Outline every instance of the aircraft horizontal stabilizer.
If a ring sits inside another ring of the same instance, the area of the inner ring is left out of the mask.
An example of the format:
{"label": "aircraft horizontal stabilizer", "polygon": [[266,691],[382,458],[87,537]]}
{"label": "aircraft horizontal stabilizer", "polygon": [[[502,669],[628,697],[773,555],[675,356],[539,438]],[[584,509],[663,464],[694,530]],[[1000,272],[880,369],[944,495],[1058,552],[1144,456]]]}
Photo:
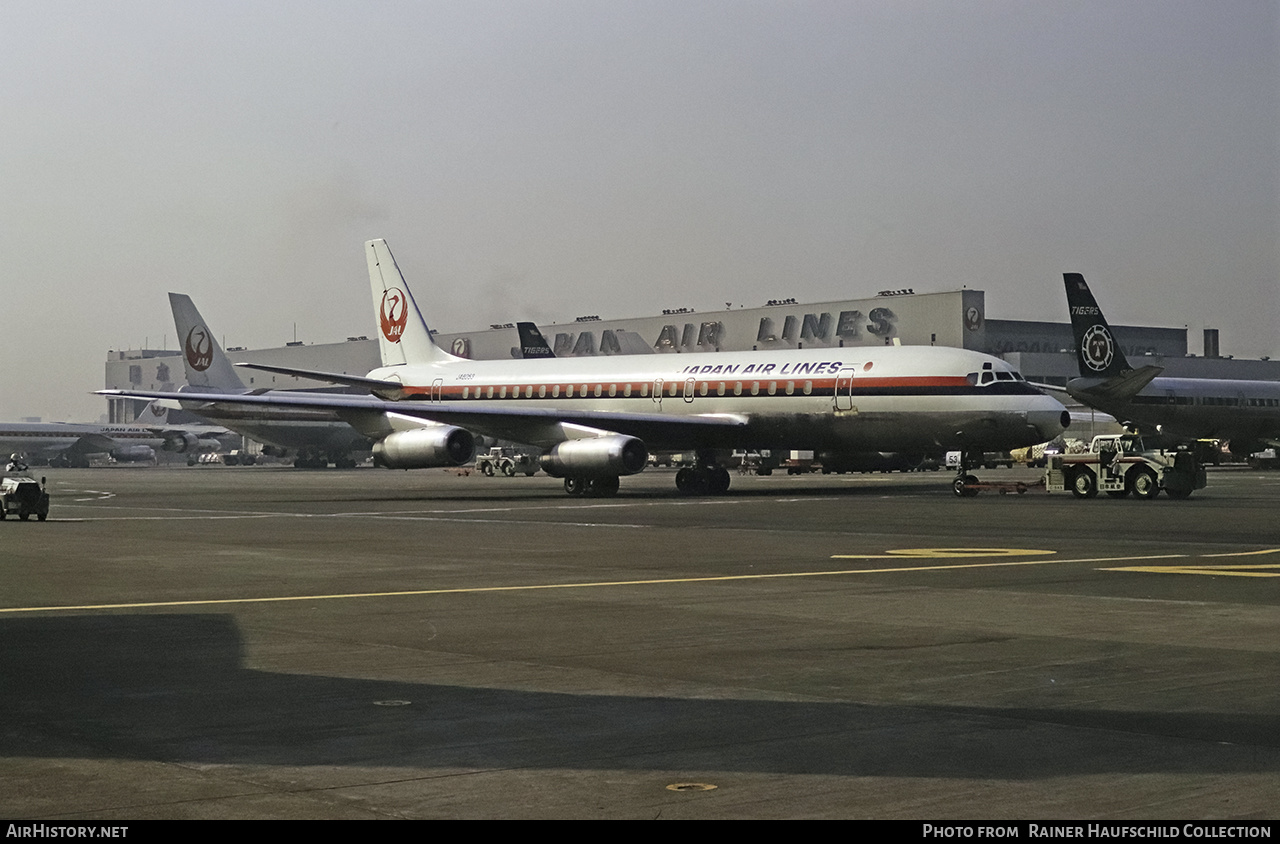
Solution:
{"label": "aircraft horizontal stabilizer", "polygon": [[1097,383],[1081,383],[1088,379],[1076,379],[1068,384],[1068,392],[1075,398],[1088,397],[1108,402],[1127,401],[1135,396],[1163,371],[1163,367],[1148,365],[1107,378]]}
{"label": "aircraft horizontal stabilizer", "polygon": [[277,373],[299,378],[322,381],[363,388],[372,391],[399,391],[403,385],[399,382],[352,375],[253,363],[236,363],[235,366]]}

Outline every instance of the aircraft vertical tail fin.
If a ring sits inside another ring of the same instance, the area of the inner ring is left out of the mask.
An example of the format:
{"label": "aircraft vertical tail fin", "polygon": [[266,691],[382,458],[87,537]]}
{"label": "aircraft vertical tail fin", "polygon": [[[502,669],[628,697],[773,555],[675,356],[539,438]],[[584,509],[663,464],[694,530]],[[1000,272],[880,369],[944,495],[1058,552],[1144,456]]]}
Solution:
{"label": "aircraft vertical tail fin", "polygon": [[151,426],[168,424],[168,417],[170,408],[160,401],[147,402],[139,407],[135,415],[135,422],[140,425]]}
{"label": "aircraft vertical tail fin", "polygon": [[1078,367],[1081,376],[1109,378],[1128,371],[1132,369],[1115,339],[1083,276],[1077,273],[1064,273],[1065,288],[1074,337]]}
{"label": "aircraft vertical tail fin", "polygon": [[517,322],[516,326],[519,335],[521,355],[523,359],[542,359],[555,358],[555,355],[534,323],[530,322]]}
{"label": "aircraft vertical tail fin", "polygon": [[182,350],[187,383],[194,388],[207,388],[223,392],[242,392],[247,389],[204,321],[188,295],[169,292],[170,303]]}
{"label": "aircraft vertical tail fin", "polygon": [[381,356],[384,366],[432,363],[463,360],[437,347],[429,329],[384,239],[376,239],[366,242],[366,253]]}

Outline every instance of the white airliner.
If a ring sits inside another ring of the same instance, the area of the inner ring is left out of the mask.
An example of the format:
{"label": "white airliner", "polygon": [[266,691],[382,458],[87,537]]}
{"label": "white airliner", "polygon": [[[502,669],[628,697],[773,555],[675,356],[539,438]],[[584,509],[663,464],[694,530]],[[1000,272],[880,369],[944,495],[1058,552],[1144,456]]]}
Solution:
{"label": "white airliner", "polygon": [[[643,470],[649,450],[696,452],[698,464],[677,473],[676,487],[686,493],[726,492],[730,474],[717,463],[717,452],[732,449],[810,449],[830,451],[964,452],[978,462],[984,452],[1030,445],[1054,438],[1070,421],[1062,404],[1036,390],[1004,361],[972,351],[939,347],[855,347],[810,350],[472,362],[438,349],[384,240],[368,241],[366,250],[383,364],[363,378],[256,364],[252,368],[364,387],[377,397],[363,402],[352,396],[219,396],[215,400],[279,406],[331,408],[363,430],[371,430],[383,414],[442,422],[436,427],[384,432],[374,451],[404,467],[464,463],[473,455],[473,432],[542,448],[541,467],[563,481],[569,494],[612,495],[619,488],[619,477]],[[139,391],[105,391],[114,395],[172,397]]]}
{"label": "white airliner", "polygon": [[155,460],[155,449],[177,452],[193,452],[218,448],[220,444],[216,438],[227,433],[225,429],[205,425],[175,426],[167,423],[167,410],[153,402],[133,424],[29,423],[0,423],[0,454],[17,456],[9,462],[20,465],[28,461],[46,460],[56,467],[86,466],[91,454],[108,454],[118,462],[147,462]]}
{"label": "white airliner", "polygon": [[1175,439],[1221,439],[1230,441],[1234,453],[1246,454],[1280,442],[1280,381],[1157,377],[1163,368],[1155,366],[1132,367],[1125,357],[1082,274],[1065,273],[1064,281],[1081,377],[1069,381],[1065,389],[1075,399],[1112,415],[1122,422],[1158,431]]}

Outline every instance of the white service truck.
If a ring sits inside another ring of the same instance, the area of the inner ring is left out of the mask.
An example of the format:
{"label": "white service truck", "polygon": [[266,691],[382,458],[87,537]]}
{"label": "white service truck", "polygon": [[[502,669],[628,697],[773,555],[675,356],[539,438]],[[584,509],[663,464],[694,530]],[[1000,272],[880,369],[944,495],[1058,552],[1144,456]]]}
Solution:
{"label": "white service truck", "polygon": [[1045,480],[1047,491],[1070,491],[1076,498],[1093,498],[1101,491],[1112,497],[1134,496],[1141,499],[1154,499],[1162,490],[1171,498],[1184,499],[1206,485],[1205,470],[1191,450],[1180,449],[1172,451],[1146,449],[1140,436],[1132,434],[1095,435],[1088,452],[1051,455]]}

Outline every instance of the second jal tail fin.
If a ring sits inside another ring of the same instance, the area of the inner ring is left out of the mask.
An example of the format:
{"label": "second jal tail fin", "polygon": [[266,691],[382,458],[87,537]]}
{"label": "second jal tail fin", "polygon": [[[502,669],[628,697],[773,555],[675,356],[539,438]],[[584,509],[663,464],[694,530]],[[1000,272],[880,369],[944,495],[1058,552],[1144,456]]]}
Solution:
{"label": "second jal tail fin", "polygon": [[242,392],[247,389],[194,305],[190,297],[184,294],[168,293],[179,341],[182,345],[183,359],[188,384],[198,389],[208,389],[224,392]]}

